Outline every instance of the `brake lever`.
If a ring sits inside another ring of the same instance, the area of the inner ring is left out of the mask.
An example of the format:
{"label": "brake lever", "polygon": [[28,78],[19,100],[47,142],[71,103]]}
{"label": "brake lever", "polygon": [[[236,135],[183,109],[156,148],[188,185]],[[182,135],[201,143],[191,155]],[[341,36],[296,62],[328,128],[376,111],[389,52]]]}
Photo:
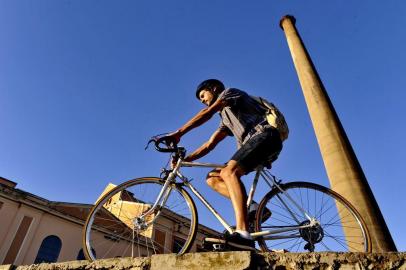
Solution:
{"label": "brake lever", "polygon": [[156,140],[154,139],[150,139],[147,144],[144,150],[147,150],[149,146],[152,142],[156,142]]}
{"label": "brake lever", "polygon": [[163,134],[159,134],[151,137],[151,138],[148,142],[145,148],[145,150],[147,150],[149,146],[152,142],[156,143],[158,139],[162,136],[164,136],[168,134],[169,133],[161,133]]}

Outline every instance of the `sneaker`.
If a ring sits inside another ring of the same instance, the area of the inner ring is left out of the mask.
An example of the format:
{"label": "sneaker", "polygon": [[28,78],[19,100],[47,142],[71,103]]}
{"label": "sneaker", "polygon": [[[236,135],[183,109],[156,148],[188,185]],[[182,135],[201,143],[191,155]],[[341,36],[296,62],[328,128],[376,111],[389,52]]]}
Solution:
{"label": "sneaker", "polygon": [[[249,208],[248,213],[248,219],[249,223],[255,224],[254,223],[257,211],[259,204],[254,201],[253,200]],[[264,222],[270,218],[272,214],[272,213],[266,206],[265,209],[263,213],[263,217],[262,222]]]}
{"label": "sneaker", "polygon": [[239,233],[235,232],[234,233],[228,236],[226,240],[226,243],[235,250],[248,250],[255,251],[255,241],[251,239],[247,239],[242,237]]}

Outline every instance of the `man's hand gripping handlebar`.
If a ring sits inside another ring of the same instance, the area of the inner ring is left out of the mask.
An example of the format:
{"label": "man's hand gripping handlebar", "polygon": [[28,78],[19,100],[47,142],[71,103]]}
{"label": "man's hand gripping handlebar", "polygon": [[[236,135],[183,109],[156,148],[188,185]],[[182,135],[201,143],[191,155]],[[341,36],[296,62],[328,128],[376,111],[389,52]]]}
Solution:
{"label": "man's hand gripping handlebar", "polygon": [[150,143],[154,143],[155,149],[160,152],[168,153],[172,153],[172,167],[176,164],[179,158],[184,159],[186,152],[185,148],[177,145],[178,141],[176,137],[172,136],[172,134],[162,136],[160,135],[152,137],[148,142],[148,143],[145,149],[147,149]]}

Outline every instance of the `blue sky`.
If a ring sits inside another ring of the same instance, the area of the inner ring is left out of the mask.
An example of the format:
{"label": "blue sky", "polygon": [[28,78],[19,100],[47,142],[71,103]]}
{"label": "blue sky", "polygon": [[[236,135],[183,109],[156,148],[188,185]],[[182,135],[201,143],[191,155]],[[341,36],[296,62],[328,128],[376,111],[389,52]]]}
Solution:
{"label": "blue sky", "polygon": [[[92,203],[108,182],[118,183],[141,176],[157,176],[168,156],[143,148],[150,136],[176,129],[203,107],[194,96],[195,85],[206,78],[219,78],[229,87],[236,87],[266,98],[277,104],[286,116],[291,132],[280,158],[274,165],[273,172],[284,179],[305,180],[328,185],[324,166],[283,31],[279,27],[279,19],[287,13],[297,18],[297,26],[330,96],[379,204],[399,250],[406,251],[406,223],[403,212],[406,186],[403,170],[406,131],[404,125],[405,78],[406,2],[398,1],[240,1],[40,1],[0,1],[0,8],[0,176],[16,181],[19,188],[51,200]],[[185,173],[195,179],[194,183],[215,205],[221,205],[227,219],[233,223],[231,204],[207,188],[203,179],[206,171],[188,169]],[[193,149],[205,141],[216,128],[219,120],[217,116],[204,126],[193,131],[181,141],[188,149]],[[226,162],[235,150],[235,142],[230,137],[202,161]],[[199,220],[209,226],[220,229],[219,223],[203,210]]]}

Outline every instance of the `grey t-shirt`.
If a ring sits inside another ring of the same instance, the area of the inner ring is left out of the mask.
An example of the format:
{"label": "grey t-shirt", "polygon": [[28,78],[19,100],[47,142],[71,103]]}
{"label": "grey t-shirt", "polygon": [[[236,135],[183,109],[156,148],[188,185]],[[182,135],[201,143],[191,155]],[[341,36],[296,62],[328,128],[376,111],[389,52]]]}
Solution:
{"label": "grey t-shirt", "polygon": [[245,92],[235,88],[230,88],[221,92],[218,98],[226,101],[226,105],[220,112],[221,119],[219,129],[227,132],[230,136],[234,136],[237,141],[238,147],[241,147],[248,139],[247,135],[253,132],[254,127],[265,121],[265,110],[252,98]]}

